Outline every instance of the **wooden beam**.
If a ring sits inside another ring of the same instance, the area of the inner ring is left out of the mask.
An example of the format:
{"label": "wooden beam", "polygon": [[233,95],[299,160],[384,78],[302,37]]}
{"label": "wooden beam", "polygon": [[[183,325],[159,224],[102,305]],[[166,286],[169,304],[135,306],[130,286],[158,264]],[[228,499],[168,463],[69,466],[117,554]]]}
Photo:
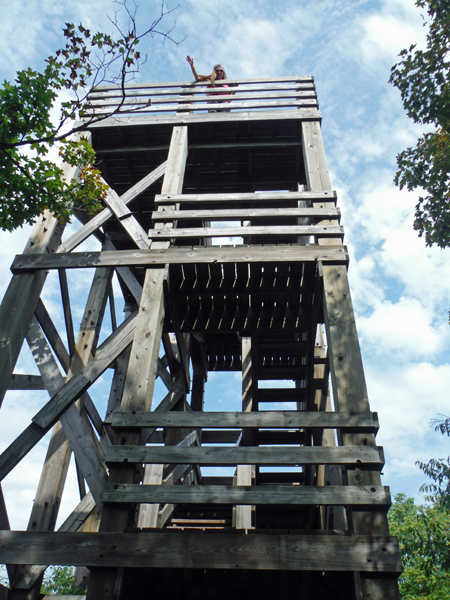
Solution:
{"label": "wooden beam", "polygon": [[94,567],[171,568],[257,569],[268,570],[324,571],[324,564],[327,571],[353,571],[399,574],[402,570],[400,554],[397,539],[387,536],[290,535],[202,533],[183,532],[179,533],[77,533],[17,532],[1,531],[0,536],[0,561],[12,564],[33,563],[82,566],[87,564]]}
{"label": "wooden beam", "polygon": [[[101,492],[106,479],[106,467],[104,463],[104,457],[98,444],[95,444],[94,435],[90,427],[82,418],[76,406],[72,403],[60,416],[60,421],[82,473],[87,482],[97,504],[101,503]],[[65,381],[54,358],[36,319],[34,319],[27,334],[27,338],[31,351],[45,383],[50,396],[55,395],[64,386]]]}
{"label": "wooden beam", "polygon": [[46,389],[43,378],[39,375],[13,374],[12,374],[8,390],[44,390]]}
{"label": "wooden beam", "polygon": [[[139,308],[136,331],[133,341],[122,397],[121,408],[125,410],[151,410],[153,394],[156,377],[164,316],[163,283],[166,269],[153,269],[147,268]],[[181,193],[187,155],[187,127],[178,127],[173,130],[162,189],[164,193]],[[114,600],[117,568],[92,573],[87,596],[88,600],[97,600],[100,596],[104,600]],[[102,511],[100,531],[122,531],[127,524],[129,517],[129,507],[114,507],[110,505]],[[127,465],[116,465],[110,469],[109,482],[114,483],[132,483],[135,476],[135,469]],[[122,442],[133,446],[145,442],[139,430],[118,432]],[[165,243],[161,249],[167,248]]]}
{"label": "wooden beam", "polygon": [[187,238],[239,237],[254,236],[282,236],[297,235],[312,236],[333,237],[342,238],[344,234],[343,227],[334,225],[322,227],[317,225],[304,226],[292,225],[278,226],[257,226],[235,227],[197,227],[182,229],[151,229],[148,233],[148,237],[153,240],[159,239],[164,240]]}
{"label": "wooden beam", "polygon": [[[224,220],[237,221],[249,219],[295,218],[302,217],[306,217],[313,218],[317,217],[335,219],[340,218],[340,209],[335,208],[325,209],[301,208],[237,209],[221,209],[205,210],[179,210],[171,211],[167,210],[155,211],[150,214],[153,221],[164,221],[181,219],[186,220],[190,220],[207,219],[211,221]],[[289,231],[290,226],[286,226],[286,232]]]}
{"label": "wooden beam", "polygon": [[[44,285],[47,273],[31,273],[24,276],[14,276],[9,285],[0,307],[0,407],[6,392],[28,328],[34,313],[35,307]],[[52,250],[59,242],[63,228],[59,225],[58,220],[47,211],[37,221],[25,250],[28,255],[47,254],[47,249]]]}
{"label": "wooden beam", "polygon": [[[83,242],[109,219],[114,215],[108,207],[95,216],[69,238],[62,243],[57,249],[57,253],[63,253],[70,252]],[[164,175],[166,167],[166,161],[141,180],[120,197],[121,202],[126,205],[134,199],[156,181]]]}
{"label": "wooden beam", "polygon": [[329,261],[345,264],[349,261],[346,246],[320,247],[316,245],[302,246],[275,246],[266,245],[262,246],[243,246],[216,247],[170,248],[157,250],[153,249],[136,251],[126,250],[111,252],[84,252],[63,254],[50,254],[41,256],[17,255],[11,268],[16,273],[28,271],[67,268],[128,267],[132,266],[151,267],[162,267],[167,264],[224,263],[275,262],[313,262],[320,260],[325,263]]}
{"label": "wooden beam", "polygon": [[171,115],[125,116],[121,118],[108,118],[96,123],[92,123],[88,128],[91,130],[102,128],[114,129],[116,127],[135,127],[164,125],[183,126],[195,123],[228,122],[240,122],[290,120],[311,121],[320,121],[322,117],[320,110],[312,108],[295,109],[258,111],[258,110],[239,111],[228,113],[218,113],[212,116],[211,114],[179,113]]}
{"label": "wooden beam", "polygon": [[148,249],[150,245],[145,231],[124,202],[112,189],[109,189],[104,200],[105,203],[109,209],[115,216],[136,246],[141,249]]}
{"label": "wooden beam", "polygon": [[106,340],[99,348],[94,359],[78,374],[65,384],[63,388],[34,416],[33,421],[0,456],[0,481],[4,478],[36,444],[59,418],[61,413],[72,403],[76,401],[84,392],[108,367],[115,359],[131,342],[135,327],[134,314]]}
{"label": "wooden beam", "polygon": [[213,465],[222,466],[245,464],[276,465],[321,464],[341,464],[354,465],[358,463],[365,467],[372,467],[380,470],[384,464],[382,447],[356,446],[334,447],[330,448],[324,447],[277,447],[273,448],[243,447],[231,448],[209,447],[198,447],[182,448],[172,447],[112,446],[107,449],[106,456],[106,462],[111,464],[116,463],[161,463]]}
{"label": "wooden beam", "polygon": [[175,203],[181,205],[194,204],[198,207],[205,203],[210,204],[218,203],[225,204],[249,202],[278,204],[278,202],[321,201],[336,204],[337,192],[325,190],[323,191],[278,192],[232,193],[217,193],[166,195],[155,195],[155,204],[160,205],[171,204]]}
{"label": "wooden beam", "polygon": [[275,485],[253,486],[194,485],[185,487],[177,486],[118,484],[107,484],[103,496],[104,502],[169,503],[206,504],[271,505],[301,505],[305,506],[318,505],[337,506],[341,505],[374,506],[383,507],[387,511],[391,503],[389,488],[382,486],[307,486]]}
{"label": "wooden beam", "polygon": [[243,427],[257,427],[275,429],[291,429],[311,427],[329,429],[344,429],[368,431],[372,432],[379,429],[378,413],[364,412],[306,412],[294,410],[290,411],[271,411],[244,413],[240,412],[173,412],[169,413],[141,412],[113,412],[111,423],[115,427],[208,427],[212,429],[239,429]]}

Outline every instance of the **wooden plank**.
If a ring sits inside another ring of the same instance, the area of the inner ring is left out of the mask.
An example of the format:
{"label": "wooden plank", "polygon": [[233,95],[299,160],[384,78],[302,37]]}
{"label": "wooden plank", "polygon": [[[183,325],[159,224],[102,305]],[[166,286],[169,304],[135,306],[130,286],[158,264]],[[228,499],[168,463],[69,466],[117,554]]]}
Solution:
{"label": "wooden plank", "polygon": [[1,531],[0,536],[0,561],[15,564],[33,563],[82,566],[88,564],[93,567],[178,568],[258,569],[269,570],[323,571],[325,564],[327,571],[353,571],[399,574],[402,570],[401,561],[397,539],[387,536],[288,535],[203,533],[186,532],[175,533],[82,533],[15,532]]}
{"label": "wooden plank", "polygon": [[[237,84],[241,85],[260,84],[299,83],[303,83],[314,84],[314,77],[310,76],[291,76],[287,77],[240,79],[227,79],[227,84]],[[204,82],[182,81],[180,82],[139,83],[130,83],[126,84],[126,93],[129,93],[133,90],[149,90],[165,88],[192,87],[200,87],[206,85]],[[95,88],[95,94],[110,91],[120,91],[122,86],[115,84],[105,84]]]}
{"label": "wooden plank", "polygon": [[297,448],[287,447],[266,448],[250,447],[225,448],[215,447],[192,447],[186,448],[168,447],[110,446],[106,452],[106,463],[161,463],[213,465],[222,466],[245,464],[277,465],[320,464],[340,464],[355,465],[358,461],[366,467],[376,467],[379,471],[384,463],[382,447],[357,446],[335,447],[331,448],[321,447],[301,447]]}
{"label": "wooden plank", "polygon": [[314,236],[319,235],[325,237],[343,237],[344,231],[342,226],[328,226],[324,227],[313,225],[306,226],[290,225],[282,226],[257,226],[235,227],[200,227],[181,229],[151,229],[148,233],[148,237],[153,240],[161,239],[165,240],[185,238],[203,238],[226,237],[263,236],[270,236],[274,235],[278,236],[299,235]]}
{"label": "wooden plank", "polygon": [[[218,102],[227,102],[226,107],[218,104],[212,108],[216,111],[229,111],[231,106],[231,110],[243,110],[248,111],[264,109],[275,110],[297,107],[299,109],[318,109],[318,101],[314,98],[309,99],[259,100],[243,102],[239,102],[239,99],[234,99],[228,104],[228,99],[222,100],[218,100]],[[203,111],[210,108],[208,105],[215,101],[206,97],[190,103],[182,100],[173,108],[162,103],[149,105],[144,103],[135,107],[132,105],[124,105],[123,110],[116,111],[115,118],[119,119],[124,116],[126,117],[144,114],[152,115],[159,113],[168,113],[170,110],[181,109],[188,111]],[[90,118],[106,117],[110,115],[110,109],[102,107],[86,112],[86,117]]]}
{"label": "wooden plank", "polygon": [[[74,532],[81,531],[86,520],[95,508],[95,503],[90,492],[88,492],[59,528],[58,532]],[[14,589],[30,589],[44,573],[48,565],[27,565],[21,567],[21,578],[14,581]],[[76,598],[80,598],[78,595]]]}
{"label": "wooden plank", "polygon": [[[84,226],[61,244],[57,249],[57,253],[63,253],[70,252],[74,249],[90,236],[95,231],[107,221],[113,214],[108,207],[95,216]],[[164,162],[132,187],[120,197],[121,201],[126,205],[130,202],[156,181],[164,175],[167,163]]]}
{"label": "wooden plank", "polygon": [[294,486],[290,485],[238,486],[213,485],[173,486],[125,484],[107,484],[103,494],[103,502],[133,502],[140,503],[157,502],[162,503],[264,505],[301,505],[306,506],[315,505],[332,506],[347,505],[383,507],[387,511],[391,503],[389,488],[382,486]]}
{"label": "wooden plank", "polygon": [[63,368],[66,373],[69,371],[70,365],[70,356],[53,322],[41,298],[36,304],[35,315],[45,335]]}
{"label": "wooden plank", "polygon": [[110,188],[104,199],[105,203],[112,213],[114,214],[137,247],[141,249],[147,249],[150,245],[145,231],[120,197]]}
{"label": "wooden plank", "polygon": [[[133,341],[121,404],[121,408],[127,410],[151,410],[165,311],[163,293],[163,282],[165,275],[165,269],[160,270],[147,268],[140,303],[136,331]],[[173,131],[162,189],[164,193],[181,193],[187,154],[187,127],[176,127]],[[88,595],[88,600],[96,600],[101,597],[105,600],[113,600],[115,595],[114,590],[117,573],[116,568],[92,574]],[[122,531],[127,524],[129,517],[128,507],[116,509],[110,506],[103,509],[100,527],[101,531]],[[134,470],[126,465],[117,465],[110,470],[110,482],[115,483],[131,483],[134,479]],[[121,439],[124,443],[135,445],[144,442],[139,431],[120,432]],[[161,249],[167,248],[165,242]]]}
{"label": "wooden plank", "polygon": [[125,116],[118,118],[107,118],[101,121],[89,124],[89,129],[124,127],[131,126],[135,127],[166,124],[177,126],[188,125],[192,123],[231,122],[241,122],[285,120],[316,121],[320,121],[322,116],[319,110],[310,108],[298,109],[293,110],[289,109],[284,110],[250,111],[252,110],[227,113],[205,114],[179,113],[172,115]]}
{"label": "wooden plank", "polygon": [[293,411],[269,411],[245,413],[239,412],[172,412],[167,414],[151,412],[115,412],[112,416],[112,425],[119,427],[182,427],[186,428],[239,429],[245,427],[279,429],[314,428],[346,429],[366,431],[372,431],[377,430],[379,426],[377,413],[365,412],[317,412]]}
{"label": "wooden plank", "polygon": [[166,195],[155,195],[155,203],[158,205],[171,204],[175,203],[180,205],[189,204],[200,205],[204,203],[223,203],[227,204],[231,203],[254,202],[260,203],[269,202],[275,204],[278,202],[290,201],[297,202],[301,201],[328,202],[336,203],[337,195],[336,191],[325,191],[279,192],[274,192],[236,193],[217,193]]}
{"label": "wooden plank", "polygon": [[136,251],[130,250],[124,250],[113,252],[86,252],[62,254],[55,254],[36,257],[27,255],[17,255],[11,268],[16,273],[33,270],[41,270],[65,268],[126,267],[134,266],[151,267],[162,267],[166,264],[223,263],[274,262],[313,262],[317,261],[346,263],[348,259],[346,247],[339,246],[320,248],[316,245],[302,246],[276,246],[276,252],[273,246],[242,246],[218,247],[210,246],[206,247],[153,249]]}
{"label": "wooden plank", "polygon": [[68,286],[67,275],[65,269],[59,269],[59,276],[60,286],[66,331],[68,341],[69,355],[73,355],[75,347],[75,341],[72,317],[72,313],[70,303],[70,299]]}
{"label": "wooden plank", "polygon": [[46,390],[45,385],[41,376],[39,375],[13,374],[11,377],[10,383],[7,390]]}
{"label": "wooden plank", "polygon": [[[137,94],[129,95],[124,98],[118,94],[89,95],[90,100],[89,104],[93,112],[109,107],[119,107],[132,110],[141,108],[145,108],[149,110],[166,105],[166,110],[171,110],[170,105],[177,105],[171,108],[181,108],[209,100],[215,96],[229,96],[225,98],[216,98],[220,100],[231,100],[233,104],[248,100],[256,102],[270,100],[289,99],[312,99],[318,101],[314,88],[303,89],[294,87],[281,90],[261,89],[259,93],[248,85],[248,94],[242,87],[236,88],[225,88],[219,84],[215,88],[203,88],[189,89],[180,94],[165,93],[153,94]],[[151,104],[148,103],[151,98]]]}
{"label": "wooden plank", "polygon": [[[46,272],[35,274],[29,274],[23,277],[13,277],[8,287],[0,307],[0,407],[8,386],[37,302],[43,288],[46,278]],[[59,242],[63,229],[56,218],[47,211],[42,216],[38,218],[24,252],[30,255],[43,253],[47,254],[47,249],[52,250]],[[71,175],[75,174],[72,169]]]}
{"label": "wooden plank", "polygon": [[70,380],[61,389],[33,418],[33,422],[46,430],[58,420],[61,413],[85,391],[109,366],[122,351],[131,343],[134,332],[136,326],[135,315],[126,320],[121,326],[112,333],[98,349],[95,357],[92,361]]}
{"label": "wooden plank", "polygon": [[[106,479],[106,468],[103,454],[99,445],[94,442],[90,424],[84,422],[76,406],[72,404],[60,416],[60,421],[77,461],[78,466],[87,482],[97,504],[101,503],[101,492]],[[64,379],[35,317],[27,334],[27,338],[31,351],[51,397],[58,392],[65,384]]]}
{"label": "wooden plank", "polygon": [[164,221],[181,219],[186,220],[209,219],[210,221],[221,220],[239,221],[245,219],[266,218],[309,217],[318,217],[339,219],[340,215],[340,210],[335,208],[326,209],[302,208],[271,208],[269,209],[237,209],[181,210],[173,211],[165,210],[152,212],[151,217],[153,221]]}
{"label": "wooden plank", "polygon": [[[145,84],[138,84],[133,88],[127,84],[126,89],[126,98],[132,98],[149,97],[154,98],[163,97],[193,95],[205,93],[209,90],[215,91],[211,88],[205,89],[205,83],[188,82],[186,83],[168,83],[167,86],[158,84],[145,87]],[[242,92],[265,92],[305,91],[306,94],[315,93],[315,87],[313,81],[299,80],[291,80],[290,81],[248,83],[246,79],[244,83],[239,84],[239,90],[232,90]],[[89,94],[89,100],[115,98],[123,98],[123,92],[121,88],[110,88],[106,85],[104,90],[98,88]],[[234,83],[239,80],[233,80]]]}
{"label": "wooden plank", "polygon": [[87,388],[102,374],[115,359],[131,342],[135,326],[134,316],[126,321],[126,325],[118,328],[99,348],[95,357],[87,367],[68,382],[35,416],[36,421],[26,428],[16,439],[0,456],[0,482],[40,440],[58,419],[62,411],[84,393]]}

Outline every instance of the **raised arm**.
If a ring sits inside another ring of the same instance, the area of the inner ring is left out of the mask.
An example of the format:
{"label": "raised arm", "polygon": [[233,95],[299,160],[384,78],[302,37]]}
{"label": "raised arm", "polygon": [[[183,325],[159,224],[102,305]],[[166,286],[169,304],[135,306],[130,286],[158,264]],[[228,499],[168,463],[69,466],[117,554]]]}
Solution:
{"label": "raised arm", "polygon": [[196,81],[206,81],[210,80],[210,76],[200,75],[197,73],[194,64],[194,60],[188,55],[186,59],[190,66],[191,66],[192,72]]}

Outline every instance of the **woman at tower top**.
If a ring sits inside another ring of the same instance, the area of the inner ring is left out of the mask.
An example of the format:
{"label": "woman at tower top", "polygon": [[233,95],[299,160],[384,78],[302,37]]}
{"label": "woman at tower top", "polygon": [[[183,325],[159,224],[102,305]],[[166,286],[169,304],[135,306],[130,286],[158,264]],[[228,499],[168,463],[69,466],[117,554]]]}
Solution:
{"label": "woman at tower top", "polygon": [[[199,75],[196,71],[193,59],[188,55],[186,60],[191,67],[194,77],[196,81],[209,81],[211,86],[215,86],[217,81],[226,80],[226,72],[221,64],[216,64],[213,69],[212,73],[209,75]],[[222,87],[228,87],[226,84]]]}

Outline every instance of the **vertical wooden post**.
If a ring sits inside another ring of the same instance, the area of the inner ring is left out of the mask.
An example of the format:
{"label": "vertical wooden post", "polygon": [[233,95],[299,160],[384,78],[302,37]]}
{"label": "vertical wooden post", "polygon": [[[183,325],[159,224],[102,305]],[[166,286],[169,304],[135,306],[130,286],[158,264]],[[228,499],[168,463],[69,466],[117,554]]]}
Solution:
{"label": "vertical wooden post", "polygon": [[[320,265],[323,282],[323,305],[334,400],[337,411],[370,411],[359,343],[358,341],[346,266]],[[302,122],[304,157],[308,186],[311,191],[331,190],[331,186],[319,122]],[[363,597],[373,600],[398,600],[399,595],[396,577],[374,578],[371,574],[361,575],[361,586]],[[354,534],[387,535],[389,531],[386,514],[381,512],[358,510],[352,510],[352,523]],[[375,471],[347,470],[348,483],[352,485],[380,485],[381,481],[380,474]],[[376,445],[374,434],[346,434],[342,436],[344,445]],[[335,239],[318,239],[319,245],[335,245],[342,242]],[[319,224],[324,225],[330,223],[325,221]],[[313,205],[320,207],[320,203]]]}
{"label": "vertical wooden post", "polygon": [[[138,316],[138,321],[130,355],[121,404],[121,409],[125,411],[140,410],[151,411],[154,387],[157,374],[157,370],[164,317],[164,309],[163,286],[166,269],[148,269],[145,276]],[[162,194],[181,194],[187,155],[187,127],[174,127],[169,151],[168,162],[162,188]],[[93,570],[86,600],[113,600],[115,592],[117,569],[109,568]],[[130,519],[129,506],[108,505],[103,509],[99,531],[123,531]],[[132,483],[135,475],[135,464],[111,467],[109,481],[113,483]],[[116,431],[115,443],[137,445],[141,442],[139,431]],[[165,248],[169,244],[157,241],[152,248]]]}
{"label": "vertical wooden post", "polygon": [[[253,396],[255,387],[257,384],[254,378],[254,369],[252,351],[252,337],[243,337],[241,345],[242,347],[242,412],[251,412],[253,408]],[[248,505],[236,505],[236,529],[251,529],[252,525],[252,506]],[[238,486],[249,486],[252,482],[252,465],[238,465],[236,482]],[[251,445],[252,441],[252,432],[248,430],[243,430],[242,445]]]}

